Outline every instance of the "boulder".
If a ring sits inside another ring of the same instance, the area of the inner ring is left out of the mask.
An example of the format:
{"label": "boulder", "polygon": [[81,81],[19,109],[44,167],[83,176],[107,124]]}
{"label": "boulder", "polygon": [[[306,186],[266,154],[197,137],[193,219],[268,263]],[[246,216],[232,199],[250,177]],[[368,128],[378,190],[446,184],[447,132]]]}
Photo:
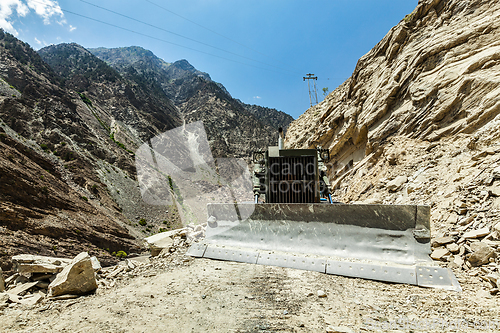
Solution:
{"label": "boulder", "polygon": [[387,187],[389,191],[395,191],[399,189],[403,184],[407,182],[407,180],[408,180],[406,176],[399,176],[387,183]]}
{"label": "boulder", "polygon": [[102,267],[98,259],[94,256],[90,258],[92,265],[93,268],[95,272],[99,272],[102,268]]}
{"label": "boulder", "polygon": [[28,282],[23,284],[17,285],[17,286],[13,288],[8,290],[7,293],[9,294],[18,296],[23,294],[28,290],[35,286],[40,282],[38,281],[34,281],[36,282]]}
{"label": "boulder", "polygon": [[4,308],[8,307],[8,302],[10,298],[8,294],[6,293],[1,293],[0,291],[0,310],[4,309]]}
{"label": "boulder", "polygon": [[150,246],[154,246],[159,248],[163,248],[171,246],[173,243],[173,239],[177,236],[185,236],[187,232],[187,228],[181,228],[183,229],[178,229],[170,231],[159,233],[144,239],[147,243]]}
{"label": "boulder", "polygon": [[458,245],[455,243],[449,243],[451,244],[447,244],[446,247],[450,252],[454,253],[458,253],[460,249],[459,245]]}
{"label": "boulder", "polygon": [[493,186],[489,188],[489,193],[491,196],[498,197],[500,196],[500,186],[498,185],[494,186]]}
{"label": "boulder", "polygon": [[468,260],[472,266],[476,267],[479,266],[489,263],[489,259],[495,257],[496,255],[495,251],[493,248],[482,242],[476,242],[471,244],[471,248],[473,252],[469,258]]}
{"label": "boulder", "polygon": [[492,274],[488,274],[486,277],[493,287],[496,288],[500,287],[499,283],[500,279],[500,275],[497,273],[490,273]]}
{"label": "boulder", "polygon": [[36,293],[34,294],[33,294],[20,300],[20,303],[24,305],[31,306],[36,304],[42,301],[44,297],[44,295],[40,293]]}
{"label": "boulder", "polygon": [[97,284],[91,258],[87,252],[82,252],[72,260],[72,262],[63,269],[50,284],[48,291],[50,296],[55,296],[67,294],[78,295],[86,294],[97,289]]}
{"label": "boulder", "polygon": [[21,254],[12,257],[13,269],[17,272],[21,274],[44,273],[57,273],[63,270],[63,268],[71,262],[71,259],[48,257],[35,255],[25,254]]}
{"label": "boulder", "polygon": [[326,328],[326,332],[329,333],[354,333],[354,329],[353,331],[351,328],[343,326],[329,326]]}

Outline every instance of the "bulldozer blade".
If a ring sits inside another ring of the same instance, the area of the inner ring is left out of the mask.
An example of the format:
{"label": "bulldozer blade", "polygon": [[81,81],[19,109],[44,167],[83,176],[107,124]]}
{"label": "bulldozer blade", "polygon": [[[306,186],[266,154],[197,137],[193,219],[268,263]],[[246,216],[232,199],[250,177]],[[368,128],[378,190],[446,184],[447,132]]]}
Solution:
{"label": "bulldozer blade", "polygon": [[208,222],[205,239],[200,243],[193,244],[187,252],[190,256],[309,270],[332,274],[390,282],[402,283],[461,291],[460,286],[452,272],[434,265],[430,257],[430,207],[413,205],[355,205],[333,204],[207,204]]}

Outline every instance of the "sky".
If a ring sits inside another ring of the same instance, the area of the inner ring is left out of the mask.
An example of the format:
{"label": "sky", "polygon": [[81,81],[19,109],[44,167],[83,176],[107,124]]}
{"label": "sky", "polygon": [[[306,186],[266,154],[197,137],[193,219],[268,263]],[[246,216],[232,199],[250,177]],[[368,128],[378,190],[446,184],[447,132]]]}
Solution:
{"label": "sky", "polygon": [[184,58],[200,71],[207,72],[214,81],[222,83],[233,97],[249,104],[255,104],[283,111],[297,118],[310,107],[308,81],[303,79],[308,73],[315,74],[318,102],[324,99],[324,88],[331,92],[351,75],[359,58],[368,52],[386,35],[389,30],[415,9],[419,0],[209,0],[58,0],[0,0],[0,27],[28,44],[36,50],[52,44],[76,42],[86,48],[139,46],[152,51],[155,55],[170,63]]}

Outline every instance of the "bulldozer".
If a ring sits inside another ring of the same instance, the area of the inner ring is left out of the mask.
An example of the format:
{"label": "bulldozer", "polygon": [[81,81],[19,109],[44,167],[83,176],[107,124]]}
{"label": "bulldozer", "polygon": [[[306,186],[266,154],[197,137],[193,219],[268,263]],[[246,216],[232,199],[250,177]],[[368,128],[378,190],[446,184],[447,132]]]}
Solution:
{"label": "bulldozer", "polygon": [[281,128],[277,146],[253,152],[253,202],[239,203],[208,203],[206,207],[207,219],[206,235],[202,241],[192,244],[187,252],[189,256],[314,271],[335,275],[461,291],[461,287],[451,270],[439,266],[430,259],[430,206],[421,205],[345,204],[332,200],[332,193],[326,172],[326,164],[330,162],[329,149],[285,149],[283,143],[283,132]]}

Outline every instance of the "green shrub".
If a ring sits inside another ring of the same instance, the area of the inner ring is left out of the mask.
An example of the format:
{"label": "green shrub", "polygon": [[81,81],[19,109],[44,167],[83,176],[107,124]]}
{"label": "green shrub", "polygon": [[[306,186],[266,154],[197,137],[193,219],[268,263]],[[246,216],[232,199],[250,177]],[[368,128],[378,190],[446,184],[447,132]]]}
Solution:
{"label": "green shrub", "polygon": [[123,258],[127,257],[127,253],[123,251],[119,250],[121,251],[119,251],[116,253],[116,257]]}
{"label": "green shrub", "polygon": [[40,147],[44,150],[48,150],[48,145],[43,143],[39,145],[41,146]]}
{"label": "green shrub", "polygon": [[146,226],[147,224],[146,220],[144,218],[140,220],[139,223],[141,226]]}
{"label": "green shrub", "polygon": [[81,198],[86,201],[88,201],[88,198],[86,196],[82,196]]}

